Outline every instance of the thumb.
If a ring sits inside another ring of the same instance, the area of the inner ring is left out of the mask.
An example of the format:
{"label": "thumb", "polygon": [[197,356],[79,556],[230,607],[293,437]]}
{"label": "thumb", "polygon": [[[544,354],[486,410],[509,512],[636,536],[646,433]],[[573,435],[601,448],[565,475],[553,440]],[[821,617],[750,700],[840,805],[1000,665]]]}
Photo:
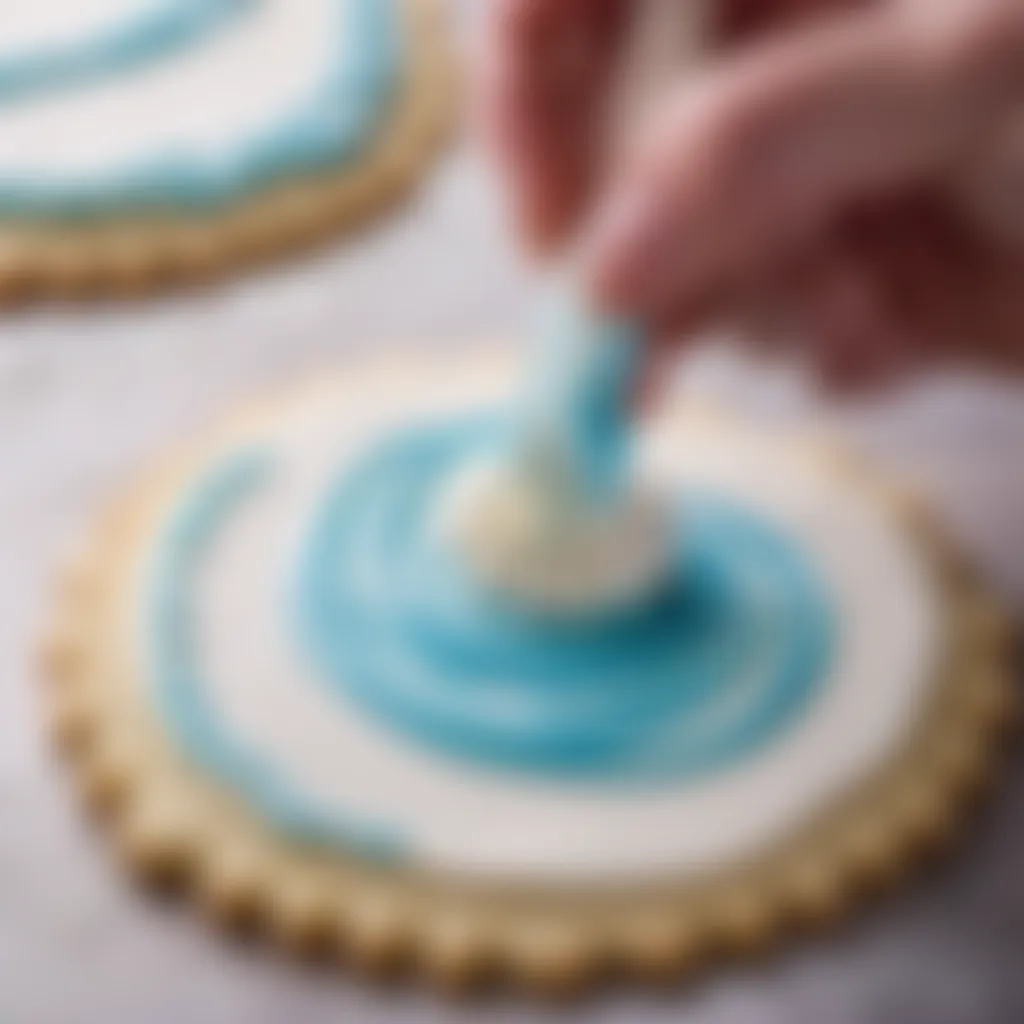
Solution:
{"label": "thumb", "polygon": [[1024,92],[1024,6],[1014,0],[918,0],[844,16],[750,51],[693,79],[653,117],[635,152],[631,154],[591,228],[585,248],[592,289],[602,307],[657,319],[660,314],[701,305],[707,295],[728,290],[733,279],[779,257],[823,227],[845,203],[875,191],[895,187],[945,167]]}

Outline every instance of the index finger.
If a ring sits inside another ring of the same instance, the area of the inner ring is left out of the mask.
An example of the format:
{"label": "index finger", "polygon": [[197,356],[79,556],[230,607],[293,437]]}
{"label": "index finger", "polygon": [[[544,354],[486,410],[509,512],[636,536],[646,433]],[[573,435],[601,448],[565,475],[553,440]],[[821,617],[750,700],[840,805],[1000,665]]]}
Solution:
{"label": "index finger", "polygon": [[486,12],[475,71],[477,123],[510,191],[514,212],[527,241],[540,248],[554,246],[571,227],[587,199],[597,173],[608,88],[617,51],[625,29],[629,0],[494,0]]}

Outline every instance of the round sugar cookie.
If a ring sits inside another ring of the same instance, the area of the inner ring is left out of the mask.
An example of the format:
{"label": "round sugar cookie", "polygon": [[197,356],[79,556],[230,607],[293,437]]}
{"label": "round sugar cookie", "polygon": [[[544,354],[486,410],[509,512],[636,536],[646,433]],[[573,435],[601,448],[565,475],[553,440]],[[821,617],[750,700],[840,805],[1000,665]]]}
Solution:
{"label": "round sugar cookie", "polygon": [[335,373],[253,405],[143,473],[105,512],[63,578],[46,649],[54,732],[86,802],[106,813],[117,850],[144,875],[179,878],[215,918],[257,921],[289,947],[326,947],[369,968],[410,962],[432,979],[454,985],[495,974],[540,987],[572,986],[603,970],[669,975],[709,956],[759,949],[793,926],[830,921],[949,834],[988,770],[1011,705],[1004,620],[908,495],[826,444],[670,401],[646,433],[639,456],[680,494],[681,550],[677,595],[634,623],[572,634],[485,604],[437,554],[417,502],[438,492],[448,463],[487,435],[516,378],[510,352],[409,352],[348,362]]}
{"label": "round sugar cookie", "polygon": [[453,59],[441,0],[145,0],[42,0],[8,12],[0,45],[0,304],[36,298],[135,293],[175,282],[210,279],[236,266],[269,258],[341,233],[405,193],[424,172],[453,113]]}

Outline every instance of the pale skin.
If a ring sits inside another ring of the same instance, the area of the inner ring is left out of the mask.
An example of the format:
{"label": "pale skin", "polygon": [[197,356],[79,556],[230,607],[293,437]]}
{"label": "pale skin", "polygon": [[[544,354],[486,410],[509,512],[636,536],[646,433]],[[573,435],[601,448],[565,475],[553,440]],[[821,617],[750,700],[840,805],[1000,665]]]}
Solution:
{"label": "pale skin", "polygon": [[581,238],[586,276],[595,304],[640,318],[652,327],[652,367],[664,351],[675,351],[708,318],[742,319],[748,343],[761,348],[792,347],[829,385],[874,388],[922,368],[962,361],[1004,371],[1024,363],[1024,0],[715,0],[719,49],[698,71],[684,76],[651,111],[635,145],[610,162],[603,156],[608,97],[635,0],[489,0],[476,76],[479,122],[506,186],[520,234],[533,253],[550,254]]}

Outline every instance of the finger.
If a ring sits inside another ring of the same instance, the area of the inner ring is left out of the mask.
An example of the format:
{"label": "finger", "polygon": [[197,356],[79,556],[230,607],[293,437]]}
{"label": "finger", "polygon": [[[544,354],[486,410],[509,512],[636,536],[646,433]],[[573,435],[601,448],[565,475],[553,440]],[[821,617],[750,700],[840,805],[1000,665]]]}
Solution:
{"label": "finger", "polygon": [[735,281],[729,289],[704,294],[700,306],[686,299],[675,306],[668,306],[659,318],[648,322],[654,346],[678,354],[679,349],[699,343],[700,339],[694,335],[693,326],[712,323],[743,334],[742,339],[749,347],[766,350],[778,339],[786,314],[778,299],[783,290],[780,275],[764,271],[751,277]]}
{"label": "finger", "polygon": [[939,363],[977,343],[979,332],[985,332],[986,294],[992,264],[977,239],[961,224],[951,206],[937,196],[921,189],[915,196],[865,212],[847,228],[847,244],[858,253],[861,260],[873,268],[876,280],[885,292],[893,317],[902,324],[919,363]]}
{"label": "finger", "polygon": [[[684,345],[694,345],[705,339],[699,339],[691,333],[684,337],[677,331],[677,325],[682,315],[690,324],[694,311],[691,307],[687,307],[685,314],[675,315],[670,311],[659,320],[646,323],[644,356],[635,390],[637,408],[644,409],[653,404],[671,380],[674,366],[678,364],[680,348]],[[699,319],[710,322],[718,310],[738,307],[736,296],[708,295],[706,307],[698,314]]]}
{"label": "finger", "polygon": [[895,337],[883,348],[875,349],[867,358],[861,350],[852,347],[821,350],[812,361],[815,373],[815,380],[821,388],[832,396],[856,398],[887,393],[910,379],[913,366],[900,347],[901,338]]}
{"label": "finger", "polygon": [[975,354],[983,362],[1002,372],[1011,371],[1018,374],[1024,369],[1024,296],[1019,285],[1024,278],[1024,259],[1018,257],[1004,261],[989,280],[988,300],[990,339],[983,352]]}
{"label": "finger", "polygon": [[560,241],[587,199],[594,180],[612,68],[624,30],[626,0],[495,0],[486,16],[476,75],[477,120],[485,140],[509,185],[514,216],[526,240],[538,248],[548,248]]}
{"label": "finger", "polygon": [[1024,8],[1016,7],[1015,33],[993,31],[991,15],[980,30],[976,12],[993,4],[983,1],[956,7],[970,14],[951,27],[951,18],[920,19],[904,7],[847,15],[732,59],[686,90],[655,118],[646,141],[632,159],[591,233],[591,280],[596,295],[606,306],[619,310],[654,311],[683,294],[698,294],[717,279],[739,273],[745,264],[799,244],[853,195],[900,184],[947,161],[1009,93],[1022,87],[1007,71],[1008,51],[1017,59],[1024,53]]}
{"label": "finger", "polygon": [[871,265],[859,260],[855,252],[838,247],[830,262],[819,268],[813,279],[804,282],[802,288],[804,307],[804,350],[820,381],[834,394],[859,394],[886,386],[906,374],[910,357],[906,336]]}
{"label": "finger", "polygon": [[879,0],[721,0],[715,5],[714,18],[715,38],[726,43],[742,42],[754,38],[763,38],[766,34],[790,29],[797,24],[805,24],[819,18],[832,16],[838,12],[866,7]]}
{"label": "finger", "polygon": [[[777,272],[772,283],[773,293],[765,295],[773,304],[776,323],[785,331],[778,349],[793,355],[816,371],[819,378],[833,390],[848,391],[863,389],[889,379],[901,365],[903,356],[900,335],[868,266],[862,266],[854,256],[833,240],[809,252],[789,269]],[[750,342],[760,351],[765,347],[763,336]]]}
{"label": "finger", "polygon": [[635,385],[633,399],[635,408],[640,412],[644,412],[654,407],[658,399],[667,389],[672,378],[673,370],[678,364],[676,351],[667,344],[656,342],[649,347]]}
{"label": "finger", "polygon": [[[805,283],[808,278],[806,266],[818,266],[824,257],[820,248],[786,264],[766,269],[741,290],[729,312],[729,324],[735,324],[738,337],[745,350],[755,356],[768,358],[783,357],[800,350],[805,342],[805,327],[800,308],[800,299],[805,292]],[[676,330],[686,332],[688,324],[681,317]]]}

